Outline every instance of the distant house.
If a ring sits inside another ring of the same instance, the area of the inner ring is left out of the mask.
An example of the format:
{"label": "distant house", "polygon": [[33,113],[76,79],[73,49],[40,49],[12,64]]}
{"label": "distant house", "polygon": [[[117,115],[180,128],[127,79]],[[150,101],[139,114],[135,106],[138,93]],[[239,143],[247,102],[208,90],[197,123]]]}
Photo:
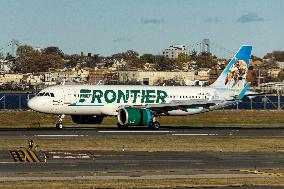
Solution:
{"label": "distant house", "polygon": [[120,82],[125,83],[132,82],[139,83],[147,85],[155,85],[159,84],[164,81],[169,80],[174,80],[175,82],[179,82],[181,83],[187,80],[195,80],[195,71],[187,72],[173,71],[169,72],[149,71],[120,71],[118,74]]}
{"label": "distant house", "polygon": [[156,64],[150,63],[145,63],[144,68],[144,70],[149,71],[155,71],[156,69]]}
{"label": "distant house", "polygon": [[282,70],[283,69],[277,68],[271,68],[273,69],[268,69],[268,73],[267,71],[268,76],[270,76],[274,78],[277,78],[279,74]]}
{"label": "distant house", "polygon": [[22,74],[0,74],[0,82],[1,84],[10,83],[18,83],[18,84],[22,82],[24,77],[24,75]]}
{"label": "distant house", "polygon": [[261,66],[263,63],[263,62],[259,60],[255,60],[254,62],[252,59],[250,63],[252,67],[253,65],[253,68],[257,68]]}
{"label": "distant house", "polygon": [[43,83],[42,78],[43,80],[43,76],[39,74],[27,74],[25,78],[25,82],[31,85],[35,86],[40,84]]}
{"label": "distant house", "polygon": [[8,73],[11,72],[12,67],[13,63],[13,62],[8,60],[0,59],[0,72]]}
{"label": "distant house", "polygon": [[284,69],[284,62],[277,61],[277,63],[279,67],[279,68]]}

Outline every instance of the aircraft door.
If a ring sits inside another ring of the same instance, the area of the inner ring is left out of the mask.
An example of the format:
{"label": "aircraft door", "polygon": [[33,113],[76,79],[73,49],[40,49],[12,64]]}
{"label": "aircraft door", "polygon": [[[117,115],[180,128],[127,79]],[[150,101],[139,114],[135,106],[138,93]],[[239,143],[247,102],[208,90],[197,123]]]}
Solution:
{"label": "aircraft door", "polygon": [[52,105],[51,109],[53,112],[57,112],[60,111],[61,107],[62,108],[64,101],[63,90],[60,88],[58,88],[55,92],[54,90],[52,94],[55,95],[52,98]]}
{"label": "aircraft door", "polygon": [[75,102],[75,91],[71,89],[65,89],[64,92],[64,104],[70,104]]}

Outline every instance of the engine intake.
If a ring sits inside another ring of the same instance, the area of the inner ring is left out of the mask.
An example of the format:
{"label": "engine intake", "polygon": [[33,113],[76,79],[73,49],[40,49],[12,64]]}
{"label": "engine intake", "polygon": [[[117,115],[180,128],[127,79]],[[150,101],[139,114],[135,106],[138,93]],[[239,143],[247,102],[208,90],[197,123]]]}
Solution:
{"label": "engine intake", "polygon": [[150,110],[145,108],[140,108],[127,107],[120,109],[118,113],[118,120],[119,124],[123,125],[132,126],[145,126],[149,125],[151,118],[151,114]]}

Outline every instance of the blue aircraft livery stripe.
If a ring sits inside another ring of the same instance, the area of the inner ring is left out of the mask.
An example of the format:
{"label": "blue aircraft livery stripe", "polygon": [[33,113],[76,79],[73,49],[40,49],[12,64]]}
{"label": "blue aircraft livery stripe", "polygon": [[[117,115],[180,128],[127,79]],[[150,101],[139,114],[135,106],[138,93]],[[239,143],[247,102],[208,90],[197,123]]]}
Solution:
{"label": "blue aircraft livery stripe", "polygon": [[105,106],[102,104],[69,104],[71,105],[67,105],[70,106]]}

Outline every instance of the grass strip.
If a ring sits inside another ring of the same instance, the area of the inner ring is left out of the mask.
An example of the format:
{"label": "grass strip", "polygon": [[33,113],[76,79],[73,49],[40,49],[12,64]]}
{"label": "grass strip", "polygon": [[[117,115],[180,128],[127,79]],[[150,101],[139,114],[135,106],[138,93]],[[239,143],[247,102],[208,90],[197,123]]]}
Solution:
{"label": "grass strip", "polygon": [[166,188],[203,187],[207,187],[236,186],[265,186],[280,186],[284,186],[284,177],[254,178],[247,178],[242,178],[215,179],[180,179],[146,180],[127,180],[129,179],[121,180],[76,180],[50,181],[22,181],[0,182],[0,188],[11,188],[15,189],[19,188],[23,189],[28,188],[58,188],[62,189],[77,188],[113,188],[117,189],[134,188]]}
{"label": "grass strip", "polygon": [[[129,136],[107,135],[102,136],[90,137],[47,137],[49,138],[31,137],[34,141],[35,145],[39,145],[40,149],[47,150],[92,150],[115,151],[121,151],[123,144],[126,151],[147,151],[151,152],[156,151],[174,151],[197,152],[201,151],[224,152],[248,152],[252,151],[263,152],[284,152],[284,137],[228,137],[211,137],[203,136],[205,137],[195,136],[174,136],[170,135],[154,136]],[[16,149],[20,147],[27,147],[29,137],[5,137],[0,139],[0,150],[7,150]]]}
{"label": "grass strip", "polygon": [[[223,126],[225,125],[229,127],[232,126],[267,127],[278,127],[284,125],[284,111],[282,110],[239,110],[218,110],[215,111],[199,114],[187,116],[167,116],[161,117],[160,121],[162,126]],[[43,127],[54,127],[57,120],[57,115],[46,114],[30,111],[0,111],[0,127],[5,128],[5,127],[24,128],[30,128]],[[71,127],[91,127],[98,126],[102,127],[107,126],[115,126],[117,122],[117,117],[105,117],[101,125],[78,125],[73,123],[70,116],[66,116],[64,119],[64,125]]]}

